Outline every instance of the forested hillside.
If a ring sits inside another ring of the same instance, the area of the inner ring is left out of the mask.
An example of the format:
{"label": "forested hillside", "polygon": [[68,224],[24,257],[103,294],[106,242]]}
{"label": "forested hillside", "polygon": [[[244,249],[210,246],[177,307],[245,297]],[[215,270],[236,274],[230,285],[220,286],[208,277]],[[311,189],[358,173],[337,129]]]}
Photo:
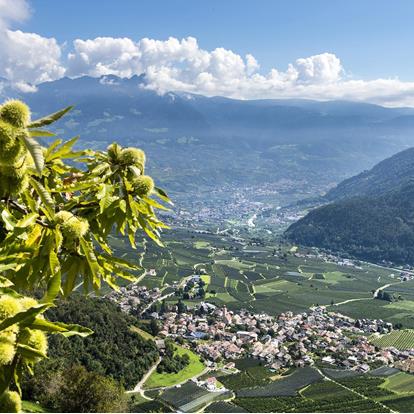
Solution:
{"label": "forested hillside", "polygon": [[392,156],[379,163],[369,170],[343,181],[334,188],[328,192],[325,198],[330,201],[358,196],[373,196],[383,194],[394,190],[398,187],[414,181],[414,148],[410,148]]}
{"label": "forested hillside", "polygon": [[111,302],[102,298],[86,298],[79,295],[75,295],[68,300],[59,301],[58,306],[48,311],[48,317],[52,320],[81,324],[93,330],[94,334],[88,337],[64,337],[60,335],[54,335],[49,337],[49,359],[55,362],[55,367],[69,367],[75,365],[82,365],[88,370],[106,376],[114,378],[127,389],[132,389],[158,357],[158,352],[154,343],[144,339],[130,328],[137,325],[137,319],[122,312]]}
{"label": "forested hillside", "polygon": [[410,183],[386,194],[378,196],[357,197],[336,202],[316,209],[289,227],[285,234],[289,240],[303,245],[320,247],[368,260],[377,262],[390,261],[401,264],[414,263],[414,184]]}

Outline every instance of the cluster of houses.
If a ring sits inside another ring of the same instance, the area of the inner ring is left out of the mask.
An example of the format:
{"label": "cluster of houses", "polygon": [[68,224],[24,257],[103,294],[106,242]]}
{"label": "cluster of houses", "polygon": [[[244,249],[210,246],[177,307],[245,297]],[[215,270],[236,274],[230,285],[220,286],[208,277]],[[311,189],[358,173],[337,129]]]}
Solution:
{"label": "cluster of houses", "polygon": [[134,283],[125,287],[121,287],[118,291],[111,291],[106,297],[117,304],[121,309],[123,311],[129,313],[142,313],[150,307],[151,305],[159,300],[161,296],[161,290],[158,288],[149,289],[146,287]]}
{"label": "cluster of houses", "polygon": [[[398,361],[395,365],[395,367],[401,370],[409,373],[414,374],[414,356],[412,352],[406,351],[406,353],[411,354],[404,360]],[[395,352],[393,353],[400,352],[395,348],[389,348],[390,352]]]}
{"label": "cluster of houses", "polygon": [[370,364],[377,362],[391,365],[398,361],[410,357],[410,353],[393,349],[379,350],[368,342],[367,335],[374,333],[389,333],[392,329],[392,324],[379,320],[362,319],[356,320],[338,313],[327,311],[325,307],[313,307],[309,311],[296,314],[289,312],[283,313],[275,318],[264,313],[256,314],[244,310],[235,312],[227,310],[226,306],[220,307],[207,303],[201,303],[198,307],[182,313],[170,312],[160,316],[161,328],[160,335],[166,337],[183,337],[194,342],[195,350],[207,359],[207,364],[212,365],[218,361],[235,359],[245,356],[257,358],[274,370],[290,366],[300,367],[313,364],[318,360],[333,366],[352,369],[364,372],[370,370]]}

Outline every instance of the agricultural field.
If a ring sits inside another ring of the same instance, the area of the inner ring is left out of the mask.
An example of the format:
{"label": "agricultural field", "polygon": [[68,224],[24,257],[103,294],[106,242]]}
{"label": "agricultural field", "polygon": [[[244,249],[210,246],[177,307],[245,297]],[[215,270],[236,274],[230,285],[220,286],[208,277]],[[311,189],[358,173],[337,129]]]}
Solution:
{"label": "agricultural field", "polygon": [[370,376],[377,376],[384,377],[388,377],[401,371],[396,368],[395,368],[387,366],[383,366],[370,371]]}
{"label": "agricultural field", "polygon": [[414,395],[409,395],[411,396],[406,396],[392,399],[385,401],[386,405],[391,409],[402,413],[411,413],[413,412],[414,402]]}
{"label": "agricultural field", "polygon": [[220,380],[226,388],[230,389],[234,391],[239,390],[245,388],[258,386],[263,385],[270,382],[270,378],[275,375],[269,369],[265,367],[260,365],[255,365],[247,368],[239,373],[222,377]]}
{"label": "agricultural field", "polygon": [[148,389],[173,386],[184,382],[202,373],[206,366],[200,361],[200,357],[192,351],[190,350],[176,345],[176,354],[181,355],[186,354],[190,356],[190,361],[188,365],[183,369],[177,373],[159,373],[155,371],[153,372],[145,383],[143,388]]}
{"label": "agricultural field", "polygon": [[[236,406],[250,412],[388,412],[396,410],[402,412],[411,412],[414,399],[414,376],[383,366],[369,373],[350,376],[341,375],[345,370],[323,369],[324,379],[314,368],[296,369],[292,373],[286,376],[269,378],[270,383],[263,386],[235,390],[236,398],[230,402]],[[246,367],[243,372],[250,368]]]}
{"label": "agricultural field", "polygon": [[206,405],[212,402],[222,399],[231,397],[229,393],[225,391],[221,392],[210,392],[198,386],[192,382],[187,382],[180,387],[171,388],[164,391],[159,398],[163,402],[170,406],[174,407],[177,411],[186,412],[194,412]]}
{"label": "agricultural field", "polygon": [[[155,275],[146,274],[139,283],[150,288],[158,287],[162,290],[177,285],[185,278],[203,269],[203,279],[206,284],[206,300],[220,306],[225,304],[231,311],[243,308],[253,311],[262,311],[275,315],[286,311],[301,312],[314,305],[326,305],[331,309],[355,318],[379,318],[394,323],[401,322],[404,328],[414,328],[414,280],[401,283],[395,270],[360,262],[357,267],[347,266],[327,261],[322,257],[299,257],[314,252],[309,248],[304,249],[282,244],[275,240],[274,244],[255,246],[249,240],[235,239],[228,235],[197,232],[191,229],[172,229],[162,235],[166,248],[160,248],[149,242],[141,243],[137,250],[132,250],[119,240],[114,240],[115,249],[121,257],[142,264],[143,270],[155,269]],[[383,300],[373,298],[373,291],[388,284],[386,291],[401,295],[405,300],[391,303]],[[198,304],[201,299],[191,299],[185,302],[189,306]],[[168,303],[176,303],[178,299],[173,296],[168,299]]]}
{"label": "agricultural field", "polygon": [[243,388],[236,391],[237,398],[256,397],[293,396],[295,396],[300,389],[315,382],[320,381],[322,378],[318,371],[310,367],[296,369],[293,373],[262,386],[247,388]]}
{"label": "agricultural field", "polygon": [[355,371],[339,369],[327,368],[322,368],[322,372],[328,377],[331,379],[335,380],[339,380],[344,378],[348,378],[363,375]]}
{"label": "agricultural field", "polygon": [[390,347],[394,347],[398,349],[403,350],[414,348],[414,329],[406,329],[402,330],[395,330],[388,334],[377,337],[371,337],[370,342],[376,346],[383,348]]}
{"label": "agricultural field", "polygon": [[173,410],[166,405],[161,402],[157,400],[147,400],[141,402],[134,405],[132,405],[131,412],[140,413],[166,413],[173,412]]}
{"label": "agricultural field", "polygon": [[[309,249],[296,248],[276,242],[268,246],[257,246],[241,239],[235,240],[229,235],[203,234],[187,229],[175,229],[164,234],[165,248],[159,248],[150,243],[145,243],[134,252],[121,243],[115,243],[118,254],[127,259],[142,264],[142,274],[146,272],[139,283],[150,288],[159,287],[165,294],[171,291],[190,275],[203,273],[206,297],[183,301],[188,306],[194,306],[204,300],[234,310],[244,308],[257,312],[262,311],[274,315],[287,311],[302,312],[314,305],[325,305],[331,310],[356,318],[382,319],[394,323],[401,322],[405,328],[380,337],[370,337],[371,342],[380,347],[394,346],[400,349],[414,348],[414,281],[400,282],[395,270],[359,262],[357,268],[324,261],[323,257],[298,257],[313,252]],[[293,369],[291,373],[279,375],[262,366],[255,360],[244,359],[236,362],[239,373],[221,376],[219,381],[235,394],[235,399],[228,401],[215,401],[232,395],[208,392],[188,380],[202,373],[206,367],[192,351],[179,347],[176,352],[189,352],[191,363],[177,374],[152,374],[144,385],[149,392],[162,387],[172,387],[153,395],[155,400],[137,404],[139,412],[156,412],[174,410],[189,412],[205,408],[205,412],[339,412],[388,412],[392,410],[403,412],[412,411],[414,400],[414,376],[403,374],[387,367],[381,367],[366,375],[347,370],[320,368],[323,375],[314,368]],[[373,298],[373,292],[387,284],[387,292],[400,294],[405,300],[393,303]],[[177,304],[178,297],[172,295],[165,300],[169,304]]]}
{"label": "agricultural field", "polygon": [[386,389],[395,393],[399,394],[410,393],[414,393],[414,375],[403,372],[400,372],[395,374],[388,377],[385,381],[382,386]]}
{"label": "agricultural field", "polygon": [[243,413],[247,412],[246,410],[232,403],[223,401],[217,401],[219,402],[214,402],[207,407],[203,412],[208,413]]}
{"label": "agricultural field", "polygon": [[384,385],[386,381],[384,378],[378,377],[372,377],[368,375],[361,376],[337,380],[337,382],[344,386],[357,392],[369,398],[376,399],[381,397],[385,397],[389,396],[393,394],[393,392],[385,388]]}

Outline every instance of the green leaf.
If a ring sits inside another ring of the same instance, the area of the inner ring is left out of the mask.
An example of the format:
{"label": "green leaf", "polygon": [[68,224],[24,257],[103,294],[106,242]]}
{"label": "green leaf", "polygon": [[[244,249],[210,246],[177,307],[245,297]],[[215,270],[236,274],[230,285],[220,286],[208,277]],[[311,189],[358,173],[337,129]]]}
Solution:
{"label": "green leaf", "polygon": [[16,223],[16,227],[22,228],[26,228],[31,226],[36,223],[36,219],[38,218],[38,214],[36,213],[31,213],[25,216]]}
{"label": "green leaf", "polygon": [[145,232],[155,243],[161,247],[165,247],[164,245],[159,238],[147,225],[144,219],[140,216],[138,216],[138,220],[142,228]]}
{"label": "green leaf", "polygon": [[5,224],[6,230],[11,231],[13,231],[15,226],[16,226],[16,223],[13,216],[12,215],[7,209],[3,209],[1,213],[1,217],[3,221]]}
{"label": "green leaf", "polygon": [[38,128],[51,124],[56,121],[62,117],[74,107],[72,105],[61,110],[34,121],[27,127],[31,129],[34,128]]}
{"label": "green leaf", "polygon": [[61,158],[63,157],[72,151],[72,148],[79,138],[79,136],[77,136],[65,142],[60,146],[54,152],[49,154],[48,157],[48,161],[50,161],[57,158]]}
{"label": "green leaf", "polygon": [[32,156],[32,157],[34,161],[37,172],[38,172],[40,176],[42,172],[45,164],[44,157],[41,145],[35,140],[31,137],[25,136],[24,138],[24,142],[26,147]]}
{"label": "green leaf", "polygon": [[54,302],[52,301],[56,298],[60,291],[61,285],[61,272],[60,263],[56,253],[52,250],[49,254],[49,264],[52,275],[48,282],[47,290],[42,300],[43,303]]}
{"label": "green leaf", "polygon": [[131,263],[128,261],[124,259],[104,254],[103,253],[99,255],[99,258],[104,260],[112,264],[113,264],[132,270],[138,270],[142,268],[138,265]]}
{"label": "green leaf", "polygon": [[[0,276],[0,288],[9,287],[14,285],[14,283],[10,281],[10,280],[3,276]],[[0,265],[0,271],[8,269],[16,267],[15,266],[15,264],[10,264],[12,265]]]}
{"label": "green leaf", "polygon": [[47,148],[46,155],[46,160],[49,161],[48,156],[53,153],[54,149],[56,148],[63,142],[62,139],[57,139]]}
{"label": "green leaf", "polygon": [[156,187],[154,189],[154,194],[155,194],[162,200],[166,202],[171,205],[174,205],[172,201],[170,200],[168,196],[165,192],[165,191],[160,188]]}
{"label": "green leaf", "polygon": [[48,191],[36,180],[32,178],[30,178],[30,182],[39,196],[42,201],[49,216],[48,218],[51,219],[54,217],[55,209],[55,205],[53,200]]}
{"label": "green leaf", "polygon": [[170,211],[170,209],[164,206],[152,199],[148,197],[145,196],[141,199],[153,207],[164,210],[169,211]]}
{"label": "green leaf", "polygon": [[31,129],[29,132],[30,136],[33,137],[52,137],[57,135],[49,131],[36,129]]}
{"label": "green leaf", "polygon": [[25,311],[20,312],[13,316],[4,320],[0,324],[0,331],[4,330],[10,326],[16,324],[20,324],[24,325],[28,323],[30,324],[35,318],[38,314],[42,313],[52,305],[50,304],[43,304],[39,305],[36,305]]}
{"label": "green leaf", "polygon": [[25,358],[29,359],[30,360],[36,360],[36,358],[47,358],[47,355],[46,355],[40,351],[27,345],[22,344],[18,344],[17,347],[17,352]]}
{"label": "green leaf", "polygon": [[52,322],[44,319],[36,318],[32,324],[30,328],[44,331],[50,333],[58,333],[63,335],[67,337],[77,335],[77,336],[86,337],[94,333],[91,329],[75,324],[67,324],[59,322]]}
{"label": "green leaf", "polygon": [[86,258],[88,265],[89,268],[91,272],[93,284],[95,288],[99,289],[100,287],[100,267],[93,249],[85,239],[81,238],[80,241],[80,245],[83,252]]}

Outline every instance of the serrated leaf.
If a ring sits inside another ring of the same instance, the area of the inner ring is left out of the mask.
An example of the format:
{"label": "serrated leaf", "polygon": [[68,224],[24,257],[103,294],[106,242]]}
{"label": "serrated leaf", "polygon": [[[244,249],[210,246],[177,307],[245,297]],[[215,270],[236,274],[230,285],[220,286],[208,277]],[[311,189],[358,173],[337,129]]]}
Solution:
{"label": "serrated leaf", "polygon": [[[9,287],[14,285],[15,284],[5,277],[1,276],[0,276],[0,288],[2,288]],[[0,265],[0,271],[7,270],[15,267],[15,264],[10,264],[12,265]],[[11,267],[8,267],[9,266]]]}
{"label": "serrated leaf", "polygon": [[18,344],[17,347],[17,352],[25,358],[26,358],[30,360],[36,360],[36,358],[47,358],[47,355],[38,350],[27,345],[22,344]]}
{"label": "serrated leaf", "polygon": [[11,231],[13,231],[15,226],[16,226],[16,223],[13,216],[12,215],[7,209],[3,209],[1,213],[1,217],[3,221],[5,224],[6,230]]}
{"label": "serrated leaf", "polygon": [[97,258],[93,249],[84,238],[80,238],[80,244],[81,248],[86,258],[92,277],[93,284],[95,288],[100,289],[100,267]]}
{"label": "serrated leaf", "polygon": [[48,155],[48,161],[58,158],[62,158],[69,153],[71,153],[72,149],[72,148],[79,138],[79,136],[75,136],[75,137],[65,142],[52,153]]}
{"label": "serrated leaf", "polygon": [[142,228],[145,232],[155,243],[161,247],[165,247],[164,245],[159,238],[147,225],[144,219],[140,216],[139,215],[138,220]]}
{"label": "serrated leaf", "polygon": [[40,305],[36,305],[25,311],[20,312],[13,316],[4,320],[0,324],[0,331],[5,329],[12,325],[17,324],[23,324],[30,322],[35,319],[36,315],[44,312],[47,308],[51,306],[51,304],[42,304]]}
{"label": "serrated leaf", "polygon": [[169,211],[170,211],[170,209],[164,206],[152,199],[148,197],[145,196],[141,199],[153,207],[164,210]]}
{"label": "serrated leaf", "polygon": [[41,118],[32,122],[32,123],[27,127],[31,129],[34,128],[38,128],[51,124],[56,121],[62,117],[74,107],[72,105],[61,110]]}
{"label": "serrated leaf", "polygon": [[36,180],[32,178],[30,178],[30,182],[39,196],[43,203],[49,215],[49,219],[53,218],[55,211],[55,205],[53,200],[48,191]]}
{"label": "serrated leaf", "polygon": [[31,226],[36,223],[36,219],[38,218],[38,214],[36,213],[31,213],[25,216],[16,223],[16,227],[22,228],[26,228]]}
{"label": "serrated leaf", "polygon": [[44,303],[52,302],[56,298],[60,291],[61,285],[61,272],[60,263],[55,251],[51,250],[49,254],[49,264],[52,275],[48,282],[47,289],[42,301]]}
{"label": "serrated leaf", "polygon": [[44,319],[36,318],[34,322],[32,323],[31,328],[41,330],[50,333],[58,333],[63,335],[67,337],[77,335],[77,336],[86,337],[94,333],[91,329],[75,324],[67,324],[59,322],[52,322]]}
{"label": "serrated leaf", "polygon": [[37,172],[41,175],[42,172],[44,167],[45,162],[42,148],[40,144],[35,140],[31,137],[25,136],[24,138],[24,142],[26,147],[30,153],[34,161]]}

